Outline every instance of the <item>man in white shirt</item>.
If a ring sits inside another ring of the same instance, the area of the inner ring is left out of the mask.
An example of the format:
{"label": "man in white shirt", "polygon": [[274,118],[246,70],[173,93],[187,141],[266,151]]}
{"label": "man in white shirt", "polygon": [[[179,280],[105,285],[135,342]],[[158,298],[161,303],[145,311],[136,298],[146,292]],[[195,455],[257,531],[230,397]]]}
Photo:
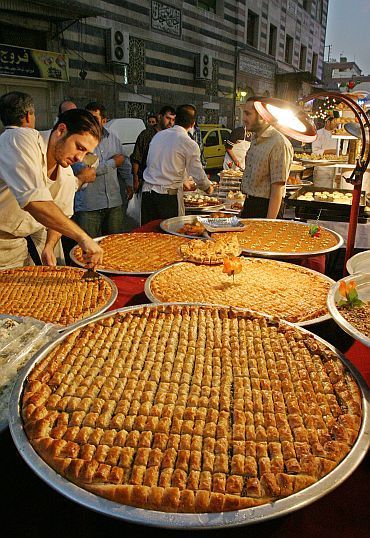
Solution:
{"label": "man in white shirt", "polygon": [[5,127],[5,131],[0,137],[0,210],[2,217],[0,223],[0,267],[12,267],[25,265],[29,261],[27,247],[26,237],[40,230],[44,225],[47,229],[47,240],[42,254],[43,264],[55,265],[54,248],[62,233],[76,240],[84,252],[87,265],[94,266],[102,260],[102,250],[90,237],[65,215],[64,211],[70,213],[76,188],[76,181],[72,174],[70,164],[83,159],[87,152],[92,152],[100,140],[101,130],[94,117],[86,111],[71,110],[62,115],[46,141],[35,128],[35,115],[32,97],[21,92],[11,92],[0,97],[0,118]]}
{"label": "man in white shirt", "polygon": [[[317,131],[317,139],[312,142],[312,153],[321,155],[330,154],[336,154],[338,140],[332,138],[332,132],[336,125],[333,117],[329,116],[325,122],[325,126]],[[314,166],[313,179],[315,185],[330,188],[334,187],[332,183],[335,177],[336,169],[331,167],[323,166]]]}
{"label": "man in white shirt", "polygon": [[189,180],[190,175],[200,189],[208,193],[212,192],[213,188],[202,166],[200,158],[200,150],[198,144],[187,135],[189,130],[196,122],[196,109],[191,105],[181,105],[176,111],[175,127],[158,132],[150,143],[146,168],[143,175],[144,181],[142,192],[141,219],[142,224],[159,219],[165,219],[184,214],[183,197],[183,189],[190,190],[192,186]]}

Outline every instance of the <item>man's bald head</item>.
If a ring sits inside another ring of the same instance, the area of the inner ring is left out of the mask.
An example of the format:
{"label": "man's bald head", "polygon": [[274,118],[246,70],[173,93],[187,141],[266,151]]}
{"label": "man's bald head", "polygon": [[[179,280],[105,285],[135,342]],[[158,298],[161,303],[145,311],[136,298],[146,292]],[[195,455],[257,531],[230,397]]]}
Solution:
{"label": "man's bald head", "polygon": [[60,103],[58,111],[58,116],[69,110],[76,109],[77,109],[77,107],[75,103],[69,100],[65,100]]}

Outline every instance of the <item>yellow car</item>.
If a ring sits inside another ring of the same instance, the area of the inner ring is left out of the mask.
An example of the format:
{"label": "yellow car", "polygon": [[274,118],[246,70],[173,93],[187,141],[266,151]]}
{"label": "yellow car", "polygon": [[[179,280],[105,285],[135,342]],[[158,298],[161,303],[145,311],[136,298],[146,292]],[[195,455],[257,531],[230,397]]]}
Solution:
{"label": "yellow car", "polygon": [[206,160],[206,169],[222,169],[225,153],[225,143],[231,130],[219,124],[200,124],[199,126],[201,130],[204,148],[204,156]]}

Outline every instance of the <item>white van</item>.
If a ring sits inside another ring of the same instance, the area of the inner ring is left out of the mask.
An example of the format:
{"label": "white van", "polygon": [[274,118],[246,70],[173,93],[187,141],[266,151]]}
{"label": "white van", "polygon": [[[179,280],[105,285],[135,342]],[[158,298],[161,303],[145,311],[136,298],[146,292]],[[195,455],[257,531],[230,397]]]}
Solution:
{"label": "white van", "polygon": [[146,127],[143,120],[135,118],[118,118],[110,120],[106,123],[105,127],[116,134],[120,140],[123,146],[123,152],[126,157],[130,157],[133,151],[136,140],[138,136]]}

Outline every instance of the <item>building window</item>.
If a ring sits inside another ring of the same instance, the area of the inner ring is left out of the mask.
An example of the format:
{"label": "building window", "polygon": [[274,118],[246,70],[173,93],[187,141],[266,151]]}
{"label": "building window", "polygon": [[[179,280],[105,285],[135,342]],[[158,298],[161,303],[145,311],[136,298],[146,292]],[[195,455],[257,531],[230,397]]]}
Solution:
{"label": "building window", "polygon": [[318,62],[318,55],[317,53],[313,53],[312,60],[312,64],[311,71],[312,75],[317,76]]}
{"label": "building window", "polygon": [[302,6],[304,10],[310,14],[311,14],[312,4],[312,0],[303,0],[303,6]]}
{"label": "building window", "polygon": [[321,24],[322,24],[323,20],[323,0],[316,0],[316,10],[315,17],[317,21]]}
{"label": "building window", "polygon": [[307,47],[303,45],[301,45],[300,49],[299,68],[299,69],[303,71],[306,69],[307,51]]}
{"label": "building window", "polygon": [[274,56],[272,57],[276,58],[276,54],[277,36],[277,27],[272,24],[270,24],[269,37],[269,50],[268,48],[269,55]]}
{"label": "building window", "polygon": [[11,26],[13,25],[0,24],[0,43],[14,46],[23,47],[33,48],[37,49],[46,50],[47,46],[46,32],[28,29],[21,27]]}
{"label": "building window", "polygon": [[217,9],[217,0],[198,0],[198,8],[214,13],[216,13]]}
{"label": "building window", "polygon": [[288,35],[286,35],[285,46],[285,62],[292,65],[293,55],[294,41],[292,37]]}
{"label": "building window", "polygon": [[259,16],[256,14],[249,10],[248,9],[247,30],[247,44],[253,47],[257,48],[258,46],[258,42],[259,20]]}

